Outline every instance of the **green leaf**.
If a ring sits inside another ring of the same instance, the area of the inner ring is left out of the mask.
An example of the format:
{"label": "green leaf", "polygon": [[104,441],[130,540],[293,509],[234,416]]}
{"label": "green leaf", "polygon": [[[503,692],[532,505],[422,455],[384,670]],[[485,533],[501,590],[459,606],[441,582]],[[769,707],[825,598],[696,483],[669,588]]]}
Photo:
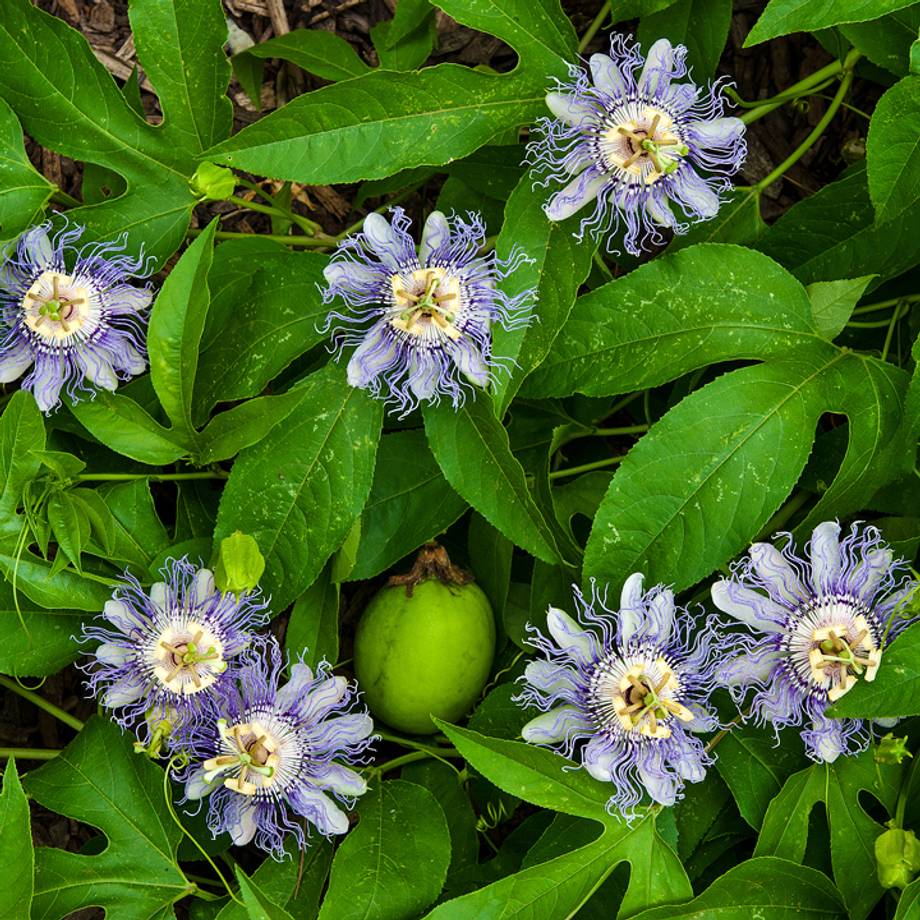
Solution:
{"label": "green leaf", "polygon": [[3,773],[3,783],[0,795],[0,865],[4,866],[3,898],[0,902],[0,920],[20,920],[24,916],[29,916],[33,893],[33,878],[34,856],[30,827],[29,806],[21,785],[14,759],[10,758]]}
{"label": "green leaf", "polygon": [[34,223],[55,190],[54,184],[50,182],[33,167],[25,151],[21,128],[14,111],[0,98],[0,239],[12,239]]}
{"label": "green leaf", "polygon": [[237,864],[235,868],[236,877],[240,887],[240,892],[250,920],[293,920],[291,914],[275,903],[265,894],[254,880],[249,878]]}
{"label": "green leaf", "polygon": [[18,597],[19,611],[16,610],[12,585],[5,581],[0,581],[0,672],[17,677],[41,677],[55,673],[76,659],[81,649],[73,637],[79,633],[81,624],[88,616],[83,612],[58,608],[44,609],[30,601],[20,588]]}
{"label": "green leaf", "polygon": [[920,624],[914,624],[906,629],[883,653],[881,665],[873,682],[860,681],[843,697],[830,707],[827,714],[836,718],[854,717],[859,718],[887,718],[911,716],[920,714]]}
{"label": "green leaf", "polygon": [[747,724],[735,728],[720,740],[716,768],[730,790],[744,819],[755,829],[760,828],[769,805],[790,775],[803,764],[803,746],[798,737],[787,733],[781,745],[777,744],[772,728]]}
{"label": "green leaf", "polygon": [[812,316],[820,334],[830,342],[843,330],[868,285],[873,279],[874,275],[867,275],[858,278],[809,284],[806,289],[812,308]]}
{"label": "green leaf", "polygon": [[72,564],[79,570],[81,566],[80,559],[85,537],[89,537],[89,524],[79,512],[79,508],[66,492],[55,492],[47,502],[47,513],[55,541]]}
{"label": "green leaf", "polygon": [[41,464],[40,453],[45,449],[46,437],[42,416],[31,393],[20,390],[15,392],[0,416],[0,518],[10,519],[16,511],[26,486],[38,474]]}
{"label": "green leaf", "polygon": [[846,23],[863,22],[876,19],[887,14],[911,5],[913,0],[824,0],[771,0],[745,41],[744,48],[793,32],[814,31]]}
{"label": "green leaf", "polygon": [[153,559],[170,545],[169,536],[156,512],[148,481],[144,479],[115,484],[100,491],[115,520],[115,547],[112,558],[134,563],[146,570]]}
{"label": "green leaf", "polygon": [[[170,125],[155,127],[136,114],[83,37],[60,20],[36,9],[28,0],[8,0],[0,27],[0,93],[17,113],[26,132],[40,144],[75,159],[105,167],[125,178],[125,192],[97,204],[72,209],[67,217],[88,227],[88,239],[111,239],[123,232],[129,233],[131,252],[138,252],[140,245],[162,265],[183,241],[195,201],[187,182],[196,167],[193,152],[183,147],[186,137]],[[206,26],[212,17],[188,17],[181,38],[201,59],[220,60],[220,43],[211,31],[195,31],[194,25]],[[169,62],[142,61],[146,72],[168,70]],[[146,0],[145,11],[167,5]]]}
{"label": "green leaf", "polygon": [[93,716],[71,744],[58,757],[26,776],[24,786],[29,795],[48,809],[100,829],[109,840],[101,855],[88,856],[48,847],[37,848],[33,916],[56,920],[84,907],[103,906],[111,916],[128,918],[165,917],[167,908],[194,889],[176,865],[176,851],[181,833],[170,817],[163,799],[163,771],[146,758],[135,756],[128,736],[106,719]]}
{"label": "green leaf", "polygon": [[399,71],[417,70],[431,54],[437,38],[435,11],[428,0],[402,0],[397,6],[392,20],[381,22],[371,28],[371,37],[379,58],[381,68]]}
{"label": "green leaf", "polygon": [[661,257],[578,299],[549,356],[522,387],[527,397],[563,396],[578,392],[593,396],[627,393],[664,383],[706,364],[729,359],[783,357],[802,347],[813,347],[819,340],[808,297],[800,284],[776,263],[755,252],[737,246],[706,244]]}
{"label": "green leaf", "polygon": [[12,552],[0,551],[0,570],[7,580],[15,583],[17,590],[42,607],[49,609],[61,608],[82,610],[97,613],[111,596],[111,590],[101,583],[83,578],[71,570],[55,571],[49,563],[27,551],[17,557]]}
{"label": "green leaf", "polygon": [[714,882],[698,897],[686,903],[645,911],[635,916],[633,920],[706,920],[717,917],[721,920],[748,920],[761,916],[770,920],[829,920],[848,916],[838,892],[824,874],[814,869],[796,865],[784,859],[764,857],[748,860],[734,867]]}
{"label": "green leaf", "polygon": [[308,377],[300,389],[303,397],[282,425],[275,427],[263,440],[239,453],[222,496],[215,535],[217,541],[237,530],[253,535],[267,560],[263,590],[272,596],[275,610],[283,609],[314,581],[333,552],[340,546],[360,513],[370,490],[382,416],[381,402],[346,384],[344,371],[334,363]]}
{"label": "green leaf", "polygon": [[215,0],[132,0],[129,10],[131,28],[140,61],[158,96],[164,117],[164,128],[183,149],[197,154],[229,136],[233,118],[232,104],[226,93],[230,78],[230,65],[222,49],[227,40],[227,22],[220,3]]}
{"label": "green leaf", "polygon": [[552,531],[527,488],[523,469],[511,452],[506,431],[491,409],[489,401],[478,395],[456,411],[449,406],[427,407],[423,410],[426,434],[433,453],[449,484],[508,539],[549,564],[562,562]]}
{"label": "green leaf", "polygon": [[291,661],[300,659],[301,654],[305,663],[314,669],[324,658],[334,665],[338,660],[339,642],[338,623],[340,600],[339,586],[332,581],[328,565],[318,579],[295,601],[291,611],[285,636],[285,648]]}
{"label": "green leaf", "polygon": [[171,463],[188,454],[188,449],[177,441],[172,431],[163,427],[143,408],[128,396],[97,390],[94,400],[68,401],[68,407],[80,424],[101,443],[112,450],[139,462],[151,465],[163,465]]}
{"label": "green leaf", "polygon": [[678,0],[663,10],[642,18],[637,36],[641,44],[648,49],[657,38],[666,37],[674,44],[684,44],[688,50],[688,63],[693,69],[694,77],[698,79],[712,79],[727,40],[732,10],[731,0]]}
{"label": "green leaf", "polygon": [[294,410],[301,400],[301,393],[295,389],[284,394],[250,399],[214,417],[200,434],[199,439],[200,446],[196,452],[196,461],[202,465],[232,458],[244,448],[254,445],[263,439]]}
{"label": "green leaf", "polygon": [[739,369],[723,376],[685,398],[654,425],[621,462],[594,522],[585,552],[584,575],[618,586],[633,572],[644,572],[650,585],[662,580],[680,589],[694,584],[741,550],[761,530],[792,489],[809,456],[817,421],[823,406],[823,375],[843,356],[830,346],[798,359]]}
{"label": "green leaf", "polygon": [[920,79],[909,75],[886,91],[875,107],[869,127],[867,142],[867,167],[869,192],[875,209],[877,223],[883,224],[915,209],[920,197]]}
{"label": "green leaf", "polygon": [[846,902],[850,917],[862,920],[884,893],[877,879],[873,842],[885,828],[866,814],[859,797],[861,789],[870,792],[892,813],[898,793],[900,768],[875,763],[870,750],[858,756],[842,757],[830,764],[815,764],[789,778],[768,809],[755,851],[755,856],[777,856],[797,862],[802,860],[806,851],[809,815],[818,801],[825,804],[830,834],[830,852],[835,882]]}
{"label": "green leaf", "polygon": [[255,45],[235,56],[234,63],[246,59],[278,59],[290,61],[307,72],[333,82],[367,74],[372,70],[359,56],[351,44],[334,33],[306,27]]}
{"label": "green leaf", "polygon": [[509,374],[499,374],[493,396],[498,417],[502,417],[522,382],[553,350],[554,344],[570,313],[579,287],[588,275],[592,263],[593,247],[578,242],[574,235],[578,225],[577,215],[561,223],[550,222],[544,213],[545,189],[534,186],[534,175],[529,172],[523,175],[507,202],[502,230],[496,243],[496,255],[507,259],[517,247],[533,261],[521,265],[500,285],[508,296],[518,296],[529,290],[535,293],[524,306],[530,307],[532,319],[528,327],[506,331],[497,325],[493,330],[493,351],[497,355],[514,361]]}
{"label": "green leaf", "polygon": [[896,220],[876,225],[864,168],[854,168],[837,181],[829,184],[789,209],[757,243],[757,248],[783,264],[804,283],[858,277],[873,273],[878,276],[872,286],[902,273],[916,264],[920,250],[920,208],[905,212]]}
{"label": "green leaf", "polygon": [[545,87],[553,76],[566,77],[566,61],[574,56],[575,35],[557,0],[441,0],[440,7],[461,24],[492,34],[511,45],[521,56],[521,66],[511,75],[490,75],[448,63],[409,74],[378,71],[303,95],[208,152],[210,160],[272,177],[316,184],[346,182],[388,176],[404,168],[445,163],[470,153],[505,130],[531,121],[545,112]]}
{"label": "green leaf", "polygon": [[362,514],[362,530],[354,568],[349,574],[349,580],[363,580],[379,574],[423,544],[445,530],[461,516],[468,506],[447,482],[432,454],[422,430],[395,431],[382,437],[371,492]]}
{"label": "green leaf", "polygon": [[359,824],[340,845],[333,861],[328,890],[318,920],[348,920],[372,917],[376,920],[397,920],[416,915],[434,902],[442,888],[450,859],[450,840],[447,824],[437,801],[427,789],[401,780],[392,780],[378,785],[362,797],[358,806]]}
{"label": "green leaf", "polygon": [[192,397],[197,369],[198,351],[210,299],[207,278],[213,256],[214,235],[219,221],[216,217],[187,249],[170,273],[155,300],[150,317],[147,339],[151,380],[158,397],[178,436],[186,444],[196,443],[197,438],[192,419]]}
{"label": "green leaf", "polygon": [[503,791],[541,807],[609,824],[619,822],[608,814],[606,807],[611,794],[610,786],[594,779],[583,770],[575,770],[573,762],[552,751],[520,742],[494,738],[435,719],[437,724],[472,767]]}
{"label": "green leaf", "polygon": [[326,341],[328,334],[319,331],[328,312],[319,289],[328,257],[312,253],[293,253],[274,243],[232,240],[217,247],[208,281],[213,290],[209,319],[198,365],[194,396],[196,421],[202,421],[218,402],[237,400],[258,395],[270,381],[296,358],[318,343]]}
{"label": "green leaf", "polygon": [[916,920],[920,915],[920,879],[917,879],[905,888],[898,901],[896,912],[894,916],[894,920]]}
{"label": "green leaf", "polygon": [[920,5],[915,4],[885,17],[868,22],[846,24],[838,27],[844,37],[873,63],[890,71],[899,77],[906,77],[910,71],[910,52],[912,43],[916,41],[920,24]]}

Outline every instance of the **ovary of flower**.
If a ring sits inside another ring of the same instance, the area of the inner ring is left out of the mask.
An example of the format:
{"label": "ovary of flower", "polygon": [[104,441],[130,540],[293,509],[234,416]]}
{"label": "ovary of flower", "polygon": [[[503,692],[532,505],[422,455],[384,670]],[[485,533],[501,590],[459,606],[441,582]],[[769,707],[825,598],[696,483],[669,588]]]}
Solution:
{"label": "ovary of flower", "polygon": [[[852,630],[843,622],[815,629],[812,636],[812,646],[809,652],[809,660],[812,678],[817,685],[824,687],[831,684],[827,694],[828,700],[832,702],[840,698],[856,684],[858,675],[868,682],[874,681],[881,659],[881,650],[875,646],[868,623],[864,616],[856,616],[851,623]],[[851,638],[854,628],[857,634]]]}
{"label": "ovary of flower", "polygon": [[26,293],[22,303],[24,323],[32,330],[47,339],[63,340],[77,332],[90,320],[88,308],[89,293],[85,287],[77,285],[71,276],[53,271],[44,271],[35,281]]}
{"label": "ovary of flower", "polygon": [[665,721],[672,715],[685,722],[693,721],[693,715],[689,710],[674,699],[663,695],[666,691],[673,696],[679,689],[679,683],[676,676],[662,657],[656,661],[656,669],[661,675],[657,683],[645,673],[645,669],[640,665],[633,665],[620,680],[612,701],[613,708],[620,723],[625,730],[634,731],[651,738],[664,739],[671,737],[671,730]]}
{"label": "ovary of flower", "polygon": [[208,688],[226,668],[222,644],[216,635],[205,626],[193,620],[188,620],[183,628],[168,627],[161,636],[157,646],[159,654],[153,673],[171,691],[186,695],[196,693]]}
{"label": "ovary of flower", "polygon": [[462,333],[454,326],[455,313],[460,294],[459,280],[450,275],[440,266],[414,270],[406,281],[398,274],[392,276],[391,281],[395,308],[398,312],[390,321],[392,326],[410,335],[423,336],[432,332],[441,333],[454,340],[461,339]]}
{"label": "ovary of flower", "polygon": [[220,736],[231,753],[221,754],[204,762],[205,781],[211,784],[223,771],[239,769],[238,775],[223,779],[223,785],[230,790],[248,796],[253,796],[261,788],[271,785],[274,781],[275,773],[280,761],[277,742],[259,722],[244,723],[230,727],[225,719],[219,719],[218,726]]}
{"label": "ovary of flower", "polygon": [[679,164],[678,159],[689,151],[677,134],[672,131],[674,121],[668,114],[653,107],[645,107],[639,117],[608,128],[601,134],[600,149],[604,159],[611,169],[621,169],[635,176],[646,185],[651,185],[677,168]]}

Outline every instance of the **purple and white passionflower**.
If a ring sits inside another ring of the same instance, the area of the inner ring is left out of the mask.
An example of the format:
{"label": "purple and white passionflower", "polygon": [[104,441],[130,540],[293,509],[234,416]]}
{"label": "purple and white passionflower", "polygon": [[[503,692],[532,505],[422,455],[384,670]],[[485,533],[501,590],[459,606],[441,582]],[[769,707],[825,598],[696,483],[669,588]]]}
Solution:
{"label": "purple and white passionflower", "polygon": [[282,655],[276,641],[271,636],[244,652],[228,686],[212,702],[209,719],[199,725],[189,746],[197,761],[185,773],[186,801],[209,797],[208,825],[214,836],[227,831],[237,846],[252,842],[279,860],[284,857],[284,837],[291,832],[302,849],[307,843],[300,816],[306,819],[324,836],[347,833],[349,818],[335,800],[349,807],[366,791],[366,781],[349,766],[360,762],[360,756],[373,742],[373,722],[365,709],[356,709],[357,689],[343,677],[334,675],[325,661],[314,671],[303,662],[292,665],[290,680],[281,687]]}
{"label": "purple and white passionflower", "polygon": [[176,748],[201,717],[207,700],[228,681],[228,666],[253,640],[252,630],[268,622],[267,604],[258,591],[239,596],[217,590],[212,572],[183,559],[168,559],[161,573],[164,580],[153,584],[148,591],[128,572],[99,617],[106,625],[82,626],[83,640],[100,642],[84,669],[88,676],[87,688],[106,707],[115,711],[118,724],[136,729],[143,743],[150,743],[154,732],[172,732],[171,745]]}
{"label": "purple and white passionflower", "polygon": [[579,237],[588,232],[597,239],[624,228],[624,248],[635,256],[647,245],[663,243],[662,228],[685,234],[689,226],[682,216],[696,222],[714,217],[730,184],[728,177],[741,168],[746,152],[745,127],[741,119],[723,116],[722,80],[702,90],[687,78],[686,48],[661,38],[653,44],[644,62],[638,47],[626,36],[612,36],[610,54],[593,54],[589,60],[590,76],[582,67],[570,67],[571,82],[561,83],[545,99],[554,117],[541,119],[527,155],[545,185],[560,181],[566,185],[551,197],[544,209],[551,220],[561,221],[589,206],[593,211],[581,221]]}
{"label": "purple and white passionflower", "polygon": [[85,228],[68,224],[52,237],[50,221],[26,230],[5,258],[0,273],[0,383],[13,382],[32,368],[21,385],[32,392],[40,409],[47,413],[59,406],[61,389],[76,400],[80,394],[93,394],[97,386],[114,392],[120,380],[128,379],[146,370],[145,313],[153,295],[151,286],[135,287],[129,281],[149,273],[150,266],[142,251],[136,259],[126,254],[127,234],[114,241],[89,243],[77,249],[76,244]]}
{"label": "purple and white passionflower", "polygon": [[751,714],[759,724],[771,723],[777,732],[787,726],[805,726],[801,732],[808,755],[817,761],[833,762],[840,754],[855,754],[867,747],[873,731],[867,719],[827,719],[825,710],[861,680],[874,681],[885,647],[912,619],[898,616],[899,609],[918,586],[906,573],[908,566],[895,558],[875,527],[854,525],[842,541],[838,522],[828,521],[817,525],[806,548],[808,560],[798,556],[791,533],[777,535],[785,541],[780,548],[768,543],[753,543],[747,556],[733,566],[732,577],[715,582],[710,592],[715,605],[749,628],[738,645],[742,655],[728,660],[719,670],[718,680],[729,687],[739,705],[753,687]]}
{"label": "purple and white passionflower", "polygon": [[473,387],[487,387],[504,363],[493,356],[491,328],[494,322],[509,330],[529,323],[527,303],[534,295],[529,290],[510,297],[496,285],[529,259],[516,248],[507,260],[480,253],[485,241],[485,229],[480,217],[470,212],[467,221],[435,211],[427,218],[418,250],[408,230],[411,222],[401,207],[395,207],[390,221],[374,212],[364,220],[363,231],[344,240],[323,273],[328,284],[322,295],[327,303],[340,296],[352,309],[348,314],[330,312],[325,328],[335,323],[333,339],[336,350],[357,345],[347,367],[348,382],[386,400],[403,417],[423,401],[435,403],[447,395],[456,409]]}
{"label": "purple and white passionflower", "polygon": [[529,663],[521,680],[525,686],[516,701],[544,711],[521,730],[525,741],[550,746],[575,759],[596,779],[615,785],[608,807],[631,821],[644,790],[655,802],[670,806],[681,797],[685,782],[701,782],[712,759],[695,733],[712,731],[719,725],[708,707],[717,643],[718,621],[711,621],[691,639],[692,619],[686,610],[676,607],[673,592],[660,584],[643,594],[643,576],[636,572],[623,585],[618,613],[606,607],[606,590],[598,591],[593,584],[590,601],[574,588],[578,620],[551,606],[547,614],[548,639],[532,626],[529,643],[547,656]]}

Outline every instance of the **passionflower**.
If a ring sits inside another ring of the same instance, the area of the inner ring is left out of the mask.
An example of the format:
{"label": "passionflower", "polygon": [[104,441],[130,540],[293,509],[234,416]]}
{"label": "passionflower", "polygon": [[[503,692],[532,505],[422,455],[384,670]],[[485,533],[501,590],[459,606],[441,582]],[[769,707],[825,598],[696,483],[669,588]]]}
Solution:
{"label": "passionflower", "polygon": [[807,752],[814,760],[832,762],[841,754],[857,753],[867,746],[873,731],[870,721],[859,719],[830,719],[824,714],[828,706],[851,690],[859,680],[873,681],[882,662],[884,648],[912,619],[897,615],[904,602],[917,588],[903,561],[896,559],[876,528],[854,524],[842,541],[839,524],[830,520],[817,525],[806,548],[808,560],[799,557],[791,534],[779,534],[780,548],[768,543],[753,543],[746,557],[733,566],[732,577],[715,582],[710,591],[715,605],[746,626],[737,657],[730,656],[720,669],[718,679],[729,687],[740,706],[752,690],[751,714],[759,724],[771,723],[777,732],[787,726],[800,727]]}
{"label": "passionflower", "polygon": [[496,285],[529,259],[516,248],[506,261],[482,252],[486,232],[480,217],[470,212],[466,221],[435,211],[427,218],[418,250],[408,230],[411,222],[402,209],[395,207],[390,221],[374,212],[364,220],[363,231],[344,240],[323,273],[328,285],[323,293],[325,303],[340,297],[352,308],[348,313],[330,312],[325,328],[333,327],[333,347],[340,353],[345,347],[357,346],[347,365],[348,383],[385,400],[403,417],[422,402],[436,403],[447,396],[456,409],[472,389],[489,385],[497,372],[508,364],[493,356],[491,328],[494,322],[509,330],[527,324],[532,290],[509,296]]}
{"label": "passionflower", "polygon": [[549,219],[559,222],[588,207],[591,211],[580,223],[580,233],[600,238],[624,228],[623,247],[634,256],[649,245],[663,242],[662,229],[685,234],[691,222],[713,218],[730,183],[727,177],[739,170],[746,153],[743,121],[723,115],[722,80],[702,90],[687,78],[686,48],[661,38],[653,44],[644,62],[638,47],[625,36],[612,36],[610,54],[593,54],[589,60],[590,76],[583,68],[572,66],[568,83],[560,83],[545,99],[554,117],[541,119],[527,153],[543,184],[566,183],[549,200],[544,208]]}
{"label": "passionflower", "polygon": [[114,391],[120,380],[126,380],[145,371],[145,312],[153,297],[151,285],[135,286],[129,282],[150,271],[142,252],[135,258],[126,254],[127,234],[108,242],[95,242],[75,247],[85,228],[68,223],[52,237],[50,221],[26,230],[6,257],[0,275],[0,383],[13,382],[31,369],[21,386],[32,392],[40,409],[47,413],[59,406],[61,389],[74,399],[94,393],[96,388]]}
{"label": "passionflower", "polygon": [[337,802],[352,808],[355,798],[366,792],[366,782],[351,766],[360,762],[360,756],[372,742],[373,722],[365,710],[356,708],[357,690],[344,677],[331,675],[331,666],[324,662],[314,671],[303,662],[292,665],[290,681],[281,686],[282,657],[277,642],[270,636],[245,651],[227,686],[212,699],[209,718],[199,724],[188,746],[196,761],[185,773],[185,800],[208,798],[208,825],[214,836],[227,831],[236,845],[244,845],[255,839],[256,845],[280,861],[284,856],[284,837],[292,833],[302,849],[308,840],[299,817],[305,818],[324,836],[344,834],[350,826],[347,815]]}
{"label": "passionflower", "polygon": [[268,621],[267,605],[258,590],[241,596],[217,590],[210,570],[197,567],[185,559],[168,559],[161,571],[162,579],[147,590],[127,571],[97,620],[105,625],[83,625],[83,640],[99,642],[84,669],[88,676],[87,689],[112,711],[118,724],[136,730],[144,747],[167,738],[170,747],[181,747],[183,738],[201,716],[209,696],[217,692],[228,679],[228,666],[253,639],[252,630]]}
{"label": "passionflower", "polygon": [[596,779],[614,784],[608,808],[631,820],[644,792],[661,805],[671,805],[681,797],[685,782],[701,782],[712,759],[695,733],[711,731],[719,726],[708,706],[717,644],[718,621],[712,619],[691,639],[691,616],[675,604],[673,592],[660,584],[643,594],[643,576],[636,572],[623,585],[618,613],[606,607],[606,589],[598,591],[593,583],[590,600],[574,587],[577,620],[553,606],[547,612],[548,638],[531,626],[529,643],[546,657],[529,662],[521,679],[524,688],[515,700],[544,711],[522,728],[524,741],[553,747],[578,762]]}

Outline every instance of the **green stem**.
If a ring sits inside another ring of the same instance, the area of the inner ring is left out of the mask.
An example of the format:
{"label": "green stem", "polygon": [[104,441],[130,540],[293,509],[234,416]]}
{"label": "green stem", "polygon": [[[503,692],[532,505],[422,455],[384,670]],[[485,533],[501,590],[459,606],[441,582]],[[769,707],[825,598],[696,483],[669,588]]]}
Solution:
{"label": "green stem", "polygon": [[893,337],[894,331],[899,321],[908,313],[910,308],[908,307],[903,309],[896,309],[891,317],[882,350],[881,355],[881,360],[886,361],[888,353]]}
{"label": "green stem", "polygon": [[593,256],[593,261],[602,275],[607,279],[607,284],[616,280],[611,270],[603,258],[600,252],[596,250]]}
{"label": "green stem", "polygon": [[50,200],[54,203],[69,207],[79,207],[83,205],[79,200],[60,189],[56,189],[52,194]]}
{"label": "green stem", "polygon": [[625,456],[617,456],[601,460],[566,469],[553,471],[549,473],[549,477],[550,481],[557,479],[571,476],[586,472],[600,469],[617,464],[623,460]]}
{"label": "green stem", "polygon": [[231,196],[226,200],[241,207],[260,213],[294,222],[307,232],[313,234],[318,239],[324,239],[327,245],[332,243],[332,238],[325,235],[318,224],[291,211],[286,211],[274,205],[264,205],[254,201],[235,196]]}
{"label": "green stem", "polygon": [[394,770],[406,764],[433,757],[434,755],[427,751],[417,750],[395,758],[380,765],[374,766],[370,768],[373,773],[381,774]]}
{"label": "green stem", "polygon": [[800,145],[796,149],[793,153],[755,186],[757,190],[762,192],[778,179],[802,157],[813,145],[824,132],[836,114],[849,90],[854,77],[854,66],[862,55],[853,48],[847,55],[842,65],[845,74],[831,103],[822,117]]}
{"label": "green stem", "polygon": [[920,301],[920,294],[916,295],[908,295],[866,305],[855,309],[852,315],[860,315],[874,312],[904,303],[908,304]]}
{"label": "green stem", "polygon": [[215,471],[188,473],[139,474],[123,473],[97,473],[79,474],[75,477],[81,481],[130,481],[144,479],[161,482],[172,481],[227,479],[230,474],[224,471],[213,470]]}
{"label": "green stem", "polygon": [[426,752],[430,756],[434,756],[439,758],[446,757],[452,757],[463,758],[452,746],[446,746],[440,747],[433,745],[429,745],[389,733],[383,730],[378,730],[374,731],[382,740],[397,744],[418,751]]}
{"label": "green stem", "polygon": [[[374,209],[373,213],[381,213],[396,204],[401,202],[413,194],[418,185],[416,184],[394,196],[388,199],[385,203]],[[362,229],[366,217],[363,217],[335,236],[334,239],[337,243],[342,241],[348,236]]]}
{"label": "green stem", "polygon": [[914,757],[909,770],[908,770],[900,788],[896,808],[894,819],[894,827],[899,828],[903,828],[904,817],[910,789],[914,778],[914,774],[918,769],[918,764],[920,764],[920,757]]}
{"label": "green stem", "polygon": [[83,724],[80,720],[65,711],[37,694],[23,687],[15,681],[5,676],[0,675],[0,684],[53,716],[76,731],[82,730]]}
{"label": "green stem", "polygon": [[726,727],[717,732],[709,742],[705,745],[704,749],[706,753],[710,752],[728,735],[735,726],[743,722],[747,718],[749,711],[735,717]]}
{"label": "green stem", "polygon": [[591,432],[591,436],[613,436],[635,434],[643,433],[648,431],[650,425],[644,424],[638,424],[630,426],[603,428],[594,428]]}
{"label": "green stem", "polygon": [[584,52],[599,30],[604,20],[610,12],[610,4],[609,0],[605,0],[597,14],[582,37],[578,45],[578,54]]}
{"label": "green stem", "polygon": [[9,758],[14,757],[18,760],[50,760],[57,756],[62,752],[58,749],[22,748],[0,747],[0,758]]}
{"label": "green stem", "polygon": [[273,197],[265,191],[256,183],[238,176],[236,182],[253,191],[257,194],[271,206],[280,210],[286,218],[290,218],[299,222],[301,226],[309,230],[310,233],[323,235],[324,231],[320,224],[305,217],[279,207]]}
{"label": "green stem", "polygon": [[865,329],[890,327],[893,322],[896,322],[903,318],[910,310],[909,305],[894,311],[893,315],[883,320],[871,321],[850,321],[846,324],[848,328],[860,328]]}
{"label": "green stem", "polygon": [[[323,240],[312,237],[287,235],[247,233],[227,231],[215,231],[215,238],[221,240],[244,239],[258,239],[281,243],[285,245],[321,248],[330,248],[334,245],[334,241],[330,239]],[[194,228],[189,228],[186,234],[193,237],[199,235],[204,231]]]}
{"label": "green stem", "polygon": [[797,511],[806,504],[811,494],[804,490],[800,490],[781,507],[767,523],[758,535],[758,539],[764,539],[770,537],[784,526]]}
{"label": "green stem", "polygon": [[844,71],[845,61],[836,60],[771,98],[754,102],[746,102],[733,94],[736,104],[749,110],[739,117],[746,124],[750,124],[788,102],[813,91],[830,78],[834,78]]}

